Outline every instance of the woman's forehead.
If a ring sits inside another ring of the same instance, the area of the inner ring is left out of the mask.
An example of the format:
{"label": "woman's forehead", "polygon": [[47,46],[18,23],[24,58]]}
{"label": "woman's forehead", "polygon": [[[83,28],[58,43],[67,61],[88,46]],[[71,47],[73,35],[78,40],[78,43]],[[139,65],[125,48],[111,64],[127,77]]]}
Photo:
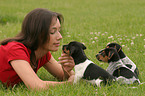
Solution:
{"label": "woman's forehead", "polygon": [[54,18],[53,20],[52,18],[51,26],[54,26],[58,24],[60,27],[60,22],[58,18]]}

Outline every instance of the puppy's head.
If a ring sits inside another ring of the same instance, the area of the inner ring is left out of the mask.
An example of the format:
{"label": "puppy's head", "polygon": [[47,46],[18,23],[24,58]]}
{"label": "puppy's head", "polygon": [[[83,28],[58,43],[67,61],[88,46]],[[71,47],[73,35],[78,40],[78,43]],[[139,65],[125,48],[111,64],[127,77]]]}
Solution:
{"label": "puppy's head", "polygon": [[108,47],[110,48],[106,48],[100,51],[99,52],[96,56],[96,58],[100,61],[108,63],[106,62],[110,62],[111,59],[115,53],[117,53],[116,49],[112,47]]}
{"label": "puppy's head", "polygon": [[71,42],[67,45],[63,45],[63,49],[62,47],[63,52],[71,56],[73,54],[76,52],[78,52],[82,50],[85,50],[86,48],[86,46],[85,45],[81,43],[76,41],[73,41]]}
{"label": "puppy's head", "polygon": [[116,49],[118,53],[122,48],[119,44],[115,43],[110,43],[105,47],[107,48],[112,47]]}

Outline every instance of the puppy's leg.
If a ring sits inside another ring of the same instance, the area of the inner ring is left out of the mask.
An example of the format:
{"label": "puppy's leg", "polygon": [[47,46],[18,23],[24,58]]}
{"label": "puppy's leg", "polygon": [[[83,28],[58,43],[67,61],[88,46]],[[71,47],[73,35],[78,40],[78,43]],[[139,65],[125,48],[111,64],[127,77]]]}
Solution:
{"label": "puppy's leg", "polygon": [[82,78],[80,76],[76,74],[74,78],[74,80],[73,84],[75,84]]}
{"label": "puppy's leg", "polygon": [[96,85],[99,87],[100,87],[100,85],[103,80],[102,80],[98,78],[99,79],[95,80]]}
{"label": "puppy's leg", "polygon": [[139,79],[137,79],[134,77],[128,79],[122,76],[118,76],[120,77],[116,78],[117,81],[122,84],[134,84],[135,83],[140,84],[140,83]]}
{"label": "puppy's leg", "polygon": [[138,78],[131,70],[124,67],[120,67],[119,69],[115,70],[113,74],[116,78],[116,80],[122,84],[131,84],[136,83],[140,84],[140,82]]}
{"label": "puppy's leg", "polygon": [[86,81],[94,85],[97,85],[97,87],[102,87],[100,86],[102,82],[103,83],[104,83],[102,79],[98,78],[99,79],[94,80],[96,79],[91,80],[83,79]]}

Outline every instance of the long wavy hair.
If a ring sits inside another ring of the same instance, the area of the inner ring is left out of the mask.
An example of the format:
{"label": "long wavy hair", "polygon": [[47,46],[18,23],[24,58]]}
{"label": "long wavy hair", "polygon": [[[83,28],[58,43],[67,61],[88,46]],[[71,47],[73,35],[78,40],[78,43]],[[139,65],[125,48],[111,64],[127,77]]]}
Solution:
{"label": "long wavy hair", "polygon": [[60,22],[61,26],[64,20],[63,17],[60,13],[53,12],[46,9],[40,8],[36,8],[38,9],[35,9],[28,13],[25,17],[23,21],[22,26],[20,33],[13,38],[9,38],[4,40],[0,42],[1,45],[5,45],[9,42],[10,42],[14,41],[19,42],[23,44],[28,48],[32,51],[31,52],[30,59],[32,68],[35,69],[37,68],[36,57],[34,51],[38,49],[40,45],[41,46],[45,46],[44,45],[50,38],[50,31],[49,29],[52,22],[53,18],[58,18]]}

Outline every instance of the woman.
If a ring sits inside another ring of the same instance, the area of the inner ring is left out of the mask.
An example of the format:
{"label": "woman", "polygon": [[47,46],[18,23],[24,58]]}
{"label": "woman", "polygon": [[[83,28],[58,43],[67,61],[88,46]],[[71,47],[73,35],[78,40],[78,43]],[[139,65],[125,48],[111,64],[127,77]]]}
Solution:
{"label": "woman", "polygon": [[[37,8],[28,13],[24,19],[22,26],[21,32],[15,37],[13,38],[6,39],[0,42],[1,46],[0,47],[0,81],[8,87],[17,84],[22,81],[23,81],[26,86],[31,89],[48,89],[50,85],[51,86],[57,85],[65,83],[72,83],[73,81],[74,75],[74,71],[72,70],[74,66],[74,61],[71,57],[64,53],[61,54],[61,57],[59,57],[59,62],[56,61],[51,54],[50,51],[57,51],[60,45],[60,40],[62,39],[61,30],[61,25],[63,22],[63,18],[61,14],[54,12],[46,10],[48,9]],[[50,73],[54,76],[60,80],[64,80],[69,79],[66,81],[61,82],[49,81],[44,81],[39,78],[36,74],[38,70],[42,66]]]}

